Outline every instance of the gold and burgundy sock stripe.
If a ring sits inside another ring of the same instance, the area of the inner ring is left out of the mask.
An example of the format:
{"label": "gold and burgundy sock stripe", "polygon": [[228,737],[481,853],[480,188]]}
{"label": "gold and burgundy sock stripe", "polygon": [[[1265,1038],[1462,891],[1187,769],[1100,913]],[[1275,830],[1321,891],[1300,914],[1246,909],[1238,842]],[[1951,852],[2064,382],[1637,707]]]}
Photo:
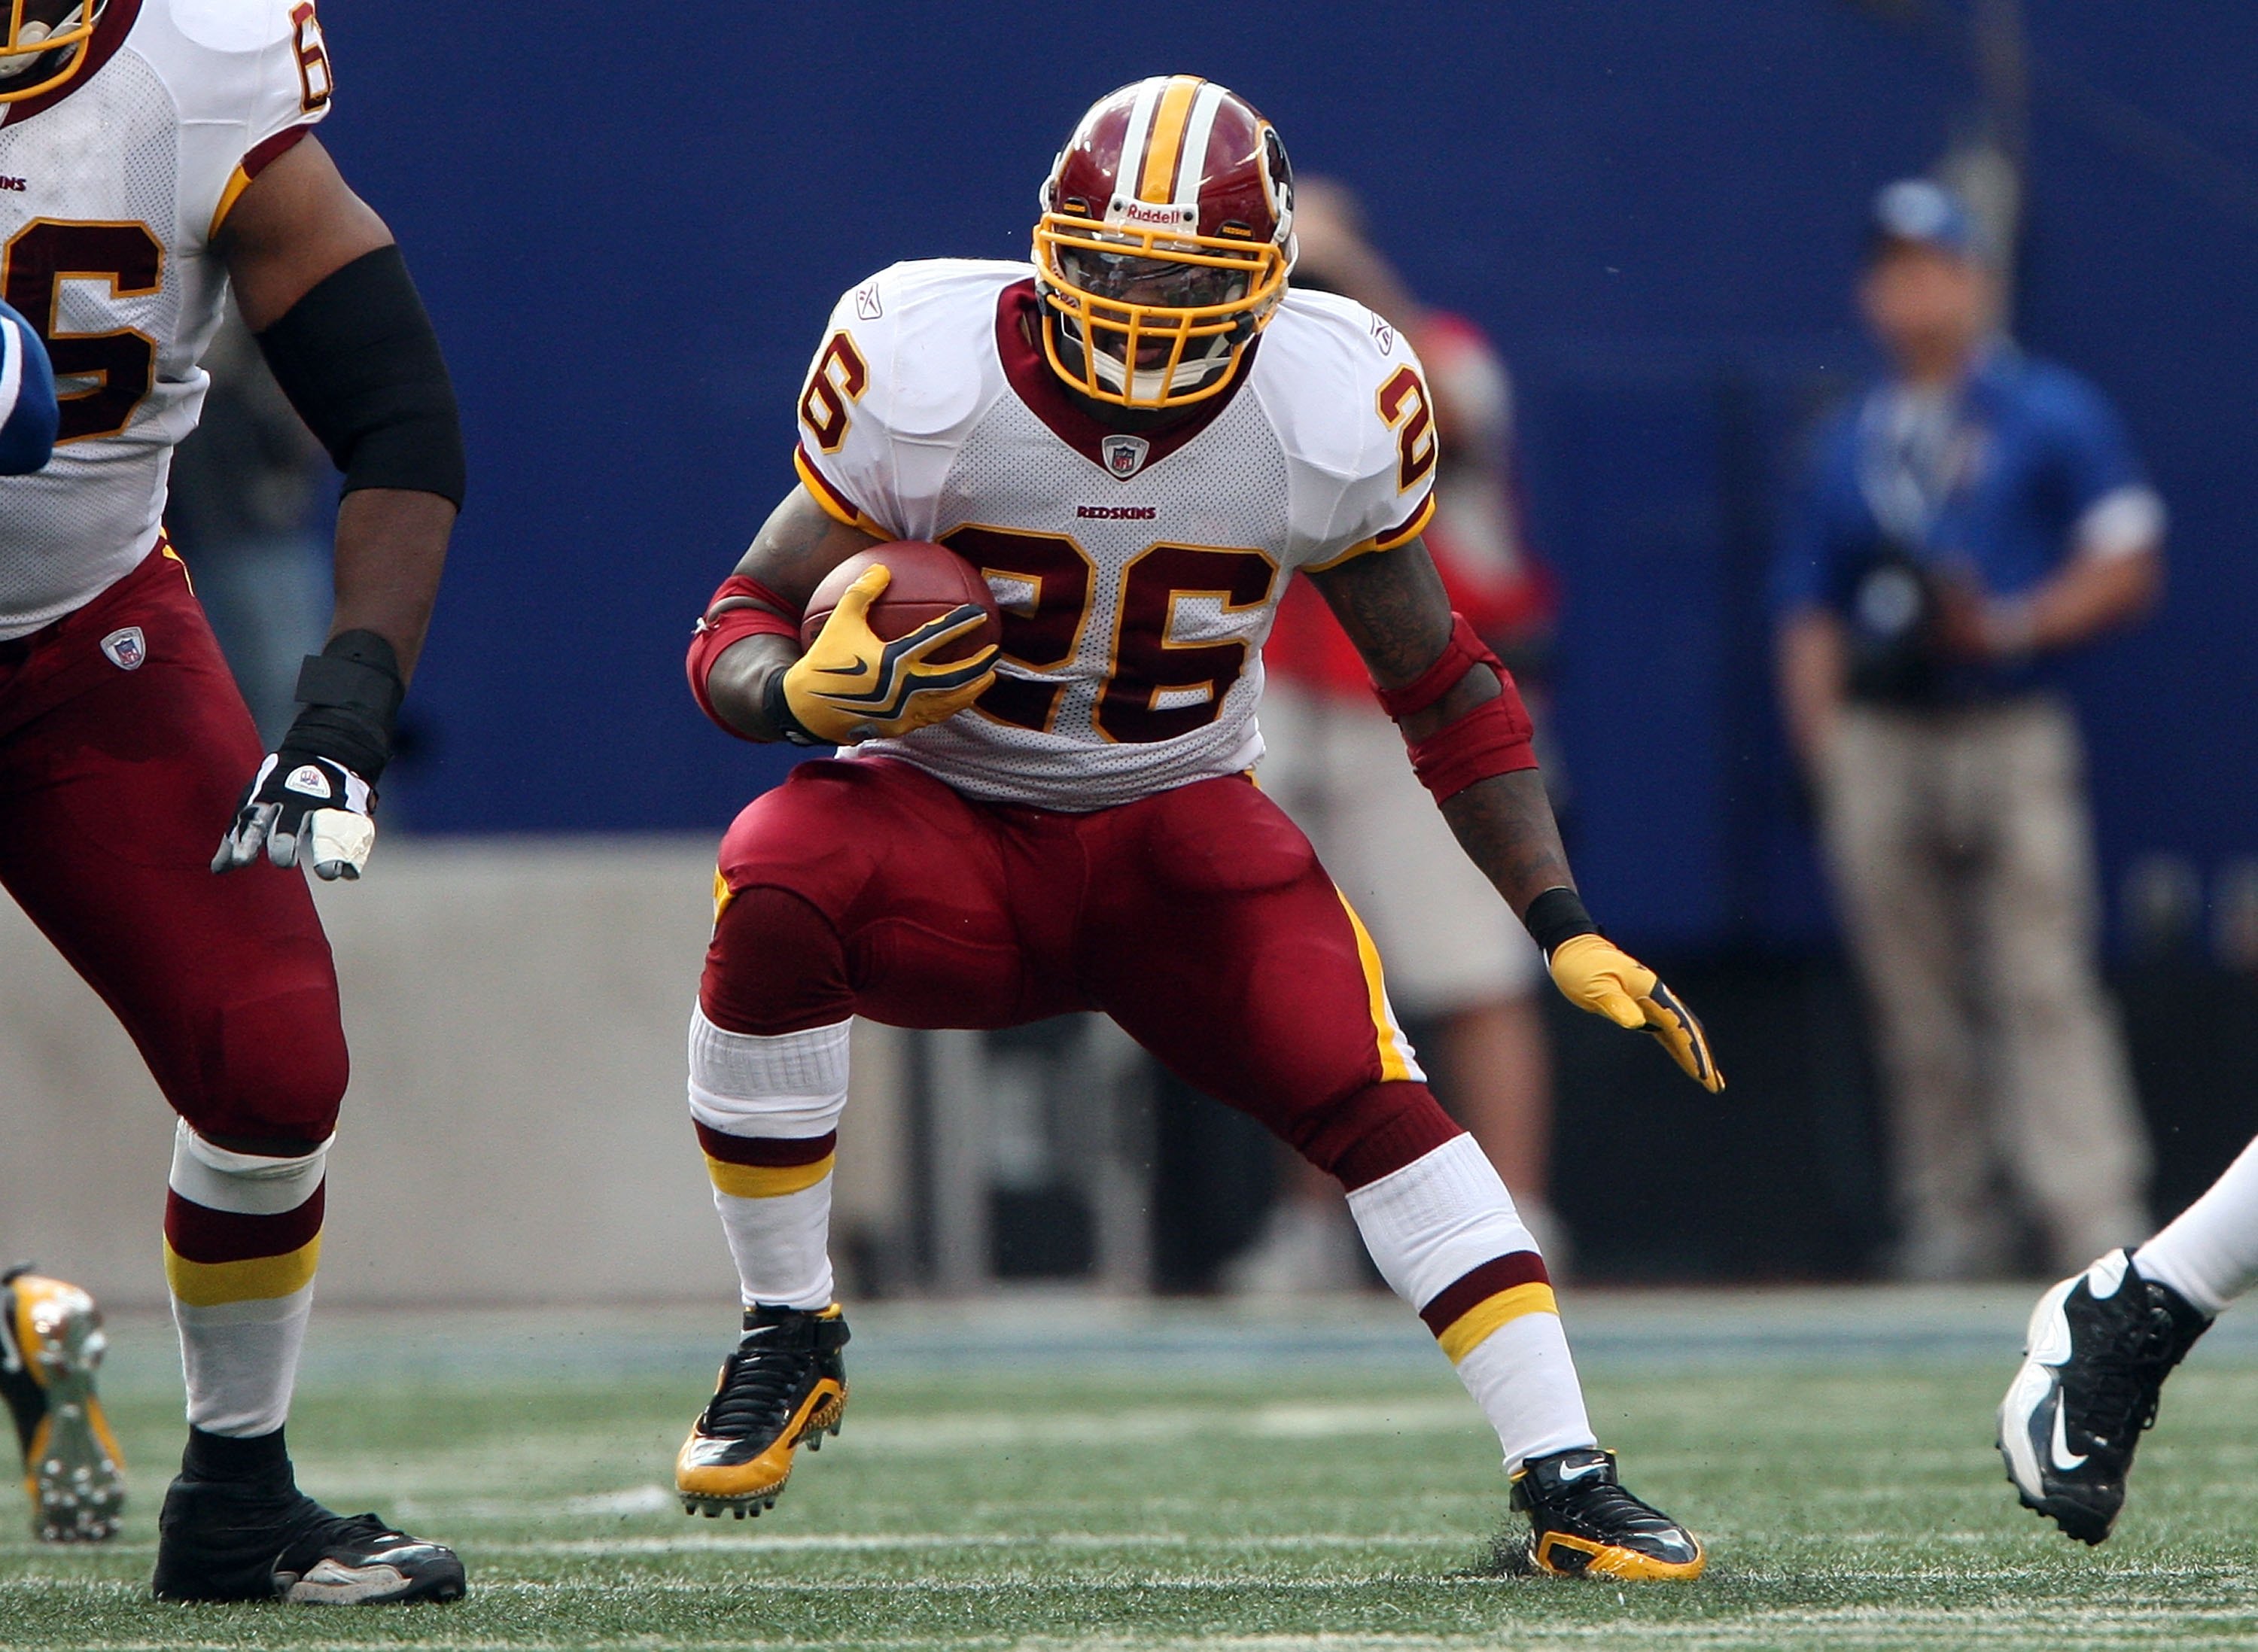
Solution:
{"label": "gold and burgundy sock stripe", "polygon": [[1447,1287],[1420,1309],[1420,1315],[1453,1365],[1460,1363],[1476,1346],[1505,1324],[1532,1312],[1558,1313],[1557,1302],[1542,1257],[1532,1251],[1519,1251],[1484,1262]]}
{"label": "gold and burgundy sock stripe", "polygon": [[169,1191],[164,1223],[166,1271],[173,1294],[191,1306],[206,1307],[288,1296],[310,1284],[317,1266],[325,1202],[325,1181],[294,1209],[276,1215],[247,1215],[212,1209]]}
{"label": "gold and burgundy sock stripe", "polygon": [[735,1197],[757,1199],[786,1195],[813,1187],[832,1173],[835,1159],[836,1131],[806,1138],[743,1138],[723,1133],[693,1120],[713,1183],[719,1191]]}

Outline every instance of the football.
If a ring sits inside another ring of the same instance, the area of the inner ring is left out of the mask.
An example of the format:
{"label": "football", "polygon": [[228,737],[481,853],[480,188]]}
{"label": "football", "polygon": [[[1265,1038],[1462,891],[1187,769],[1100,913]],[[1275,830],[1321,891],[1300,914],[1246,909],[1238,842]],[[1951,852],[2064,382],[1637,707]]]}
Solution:
{"label": "football", "polygon": [[940,544],[921,541],[905,541],[874,547],[848,558],[823,580],[809,600],[801,625],[803,646],[811,645],[849,585],[872,567],[884,564],[892,578],[868,611],[868,620],[878,638],[891,642],[964,605],[975,605],[987,615],[984,624],[928,657],[936,664],[965,659],[1001,638],[1000,612],[982,575],[963,558]]}

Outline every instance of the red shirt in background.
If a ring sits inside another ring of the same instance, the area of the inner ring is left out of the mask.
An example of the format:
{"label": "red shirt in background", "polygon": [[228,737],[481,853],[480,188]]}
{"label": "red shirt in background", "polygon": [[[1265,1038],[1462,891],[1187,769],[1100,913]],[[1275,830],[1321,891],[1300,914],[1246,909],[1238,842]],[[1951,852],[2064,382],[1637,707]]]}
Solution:
{"label": "red shirt in background", "polygon": [[[1412,338],[1435,399],[1443,450],[1435,516],[1424,535],[1456,611],[1502,653],[1541,639],[1551,629],[1558,608],[1557,583],[1526,543],[1514,469],[1513,410],[1509,375],[1494,347],[1475,323],[1455,316],[1430,311]],[[1267,674],[1307,691],[1362,698],[1371,695],[1370,674],[1313,585],[1296,578],[1286,593],[1262,654]]]}

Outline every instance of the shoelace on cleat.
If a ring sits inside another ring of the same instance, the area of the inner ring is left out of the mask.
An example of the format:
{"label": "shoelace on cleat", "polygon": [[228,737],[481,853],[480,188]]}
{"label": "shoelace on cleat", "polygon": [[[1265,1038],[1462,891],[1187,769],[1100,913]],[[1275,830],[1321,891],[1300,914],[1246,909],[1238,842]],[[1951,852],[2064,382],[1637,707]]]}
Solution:
{"label": "shoelace on cleat", "polygon": [[1595,1478],[1595,1482],[1579,1491],[1556,1512],[1573,1522],[1574,1534],[1596,1539],[1612,1539],[1628,1535],[1657,1535],[1676,1531],[1676,1523],[1649,1507],[1613,1480]]}
{"label": "shoelace on cleat", "polygon": [[2065,1395],[2070,1402],[2068,1423],[2095,1444],[2126,1450],[2137,1435],[2155,1425],[2162,1382],[2180,1359],[2174,1322],[2168,1308],[2152,1301],[2133,1325],[2127,1326],[2112,1339],[2127,1345],[2110,1349],[2104,1358],[2086,1363],[2078,1374],[2084,1379]]}
{"label": "shoelace on cleat", "polygon": [[283,1570],[302,1572],[325,1556],[351,1551],[366,1554],[420,1542],[388,1525],[373,1512],[347,1516],[323,1514],[293,1538],[283,1556]]}
{"label": "shoelace on cleat", "polygon": [[749,1346],[741,1345],[726,1358],[721,1380],[706,1412],[706,1432],[723,1437],[756,1437],[782,1429],[810,1378],[814,1357],[806,1351],[756,1343]]}

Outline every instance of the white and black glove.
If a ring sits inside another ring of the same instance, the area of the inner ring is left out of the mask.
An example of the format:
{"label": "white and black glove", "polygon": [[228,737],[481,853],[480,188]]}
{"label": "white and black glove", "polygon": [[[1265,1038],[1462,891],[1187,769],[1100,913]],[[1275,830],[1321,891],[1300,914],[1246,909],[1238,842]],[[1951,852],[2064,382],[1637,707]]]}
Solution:
{"label": "white and black glove", "polygon": [[373,632],[355,630],[334,638],[322,655],[306,659],[296,693],[303,707],[275,752],[267,755],[250,783],[211,865],[215,874],[252,865],[263,854],[279,868],[306,864],[323,881],[359,879],[373,848],[375,783],[389,757],[393,721],[404,691],[393,648]]}

